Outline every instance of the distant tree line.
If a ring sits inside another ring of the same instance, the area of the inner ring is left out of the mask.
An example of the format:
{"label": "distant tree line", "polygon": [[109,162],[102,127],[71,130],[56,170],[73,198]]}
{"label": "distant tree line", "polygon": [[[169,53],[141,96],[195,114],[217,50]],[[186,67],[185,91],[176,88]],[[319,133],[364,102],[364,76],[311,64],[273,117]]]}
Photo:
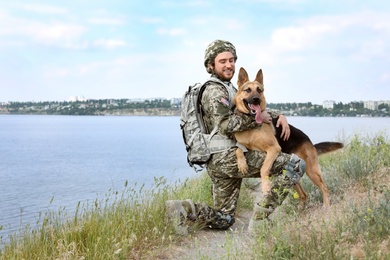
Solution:
{"label": "distant tree line", "polygon": [[389,116],[389,105],[385,104],[378,105],[378,110],[373,110],[364,108],[364,102],[352,102],[344,104],[341,102],[335,103],[332,109],[325,108],[321,105],[313,104],[310,102],[305,103],[271,103],[267,104],[268,108],[278,110],[284,112],[285,114],[297,116],[343,116],[352,117],[361,116],[384,117]]}
{"label": "distant tree line", "polygon": [[[180,100],[176,99],[175,101],[164,99],[159,99],[136,101],[128,99],[98,99],[100,100],[70,101],[59,102],[55,101],[35,102],[9,102],[0,104],[0,113],[23,114],[42,114],[65,115],[96,115],[113,114],[114,111],[118,112],[122,111],[123,114],[134,114],[140,111],[158,110],[160,114],[164,114],[164,111],[177,115],[180,114],[181,106]],[[378,110],[372,110],[365,108],[363,102],[353,102],[344,104],[341,102],[335,103],[332,109],[325,108],[321,105],[314,104],[309,102],[305,103],[268,103],[268,109],[278,110],[287,115],[294,116],[340,116],[355,117],[360,116],[383,117],[389,116],[389,105],[385,104],[378,105]]]}
{"label": "distant tree line", "polygon": [[178,108],[172,105],[170,101],[165,99],[161,99],[137,101],[132,101],[128,99],[100,99],[98,100],[76,101],[69,102],[71,101],[57,102],[53,101],[37,102],[9,102],[0,106],[0,113],[23,114],[38,114],[61,115],[102,115],[115,110],[128,110],[129,114],[133,111],[152,109],[165,109],[169,110]]}

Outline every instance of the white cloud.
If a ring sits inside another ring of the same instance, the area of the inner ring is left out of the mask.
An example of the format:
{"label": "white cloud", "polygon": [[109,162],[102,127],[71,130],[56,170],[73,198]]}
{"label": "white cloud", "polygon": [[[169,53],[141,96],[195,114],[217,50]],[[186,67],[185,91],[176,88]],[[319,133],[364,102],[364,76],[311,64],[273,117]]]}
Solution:
{"label": "white cloud", "polygon": [[15,6],[17,7],[24,10],[32,12],[57,15],[60,14],[66,14],[69,12],[67,8],[58,7],[50,5],[24,4],[19,4]]}
{"label": "white cloud", "polygon": [[390,73],[388,72],[383,73],[380,77],[380,81],[383,82],[390,82]]}
{"label": "white cloud", "polygon": [[[276,64],[300,62],[311,55],[311,51],[316,52],[318,55],[326,57],[339,55],[354,60],[366,61],[381,56],[389,56],[390,36],[390,16],[379,13],[366,12],[362,13],[339,16],[314,16],[310,18],[298,20],[292,25],[275,29],[271,35],[270,41],[262,41],[256,49],[256,55],[262,64]],[[247,48],[249,52],[252,48]]]}
{"label": "white cloud", "polygon": [[43,77],[47,79],[51,79],[64,78],[70,75],[71,71],[70,70],[66,68],[61,68],[57,67],[55,68],[52,67],[48,68],[44,68],[43,71]]}
{"label": "white cloud", "polygon": [[226,22],[225,26],[227,30],[230,30],[237,31],[245,29],[245,24],[242,23],[238,20],[229,20],[231,21],[226,21]]}
{"label": "white cloud", "polygon": [[281,52],[286,51],[304,50],[306,47],[310,46],[320,39],[323,35],[331,33],[333,30],[331,26],[326,24],[307,24],[309,25],[297,26],[292,26],[278,29],[274,31],[271,37],[271,44]]}
{"label": "white cloud", "polygon": [[76,42],[72,41],[60,43],[59,46],[65,49],[74,50],[87,50],[90,45],[88,41],[84,40],[82,41],[78,41]]}
{"label": "white cloud", "polygon": [[127,45],[125,41],[121,40],[113,39],[100,39],[95,41],[94,40],[93,45],[96,46],[101,47],[109,49],[114,49],[119,47],[123,47]]}
{"label": "white cloud", "polygon": [[194,25],[195,26],[203,26],[208,24],[208,19],[203,17],[196,17],[198,18],[194,18],[190,20],[190,24]]}
{"label": "white cloud", "polygon": [[210,8],[212,6],[212,2],[208,0],[189,0],[191,1],[187,1],[183,2],[184,5],[189,7],[204,8]]}
{"label": "white cloud", "polygon": [[45,68],[43,74],[45,78],[56,79],[54,78],[73,77],[94,77],[98,74],[101,78],[110,73],[110,71],[116,71],[120,70],[122,75],[128,75],[132,67],[137,65],[138,66],[143,63],[147,63],[150,57],[143,55],[134,57],[134,56],[123,57],[106,60],[100,60],[92,62],[81,63],[68,66],[63,66],[51,67]]}
{"label": "white cloud", "polygon": [[92,18],[88,20],[89,23],[97,25],[123,25],[125,24],[124,20],[115,18]]}
{"label": "white cloud", "polygon": [[77,38],[84,33],[86,29],[82,26],[75,24],[55,23],[47,25],[39,23],[37,23],[30,25],[24,25],[24,30],[20,30],[29,35],[33,38],[42,43],[51,44],[55,42],[59,42],[72,40]]}
{"label": "white cloud", "polygon": [[[56,44],[61,45],[65,45],[74,40],[79,38],[87,29],[83,26],[77,24],[57,22],[52,22],[48,23],[38,22],[34,20],[15,17],[2,13],[0,16],[0,24],[3,24],[0,28],[0,36],[23,37],[27,38],[37,43],[48,45]],[[25,40],[26,44],[29,42]]]}
{"label": "white cloud", "polygon": [[360,46],[358,46],[357,50],[351,56],[352,59],[358,61],[367,61],[372,59],[376,57],[382,57],[389,56],[388,54],[390,41],[387,41],[387,42],[382,39],[370,39],[372,40],[367,40],[362,42]]}
{"label": "white cloud", "polygon": [[284,4],[292,4],[292,5],[304,3],[308,0],[237,0],[237,2],[242,3],[244,3],[243,2],[248,4],[263,3],[276,4],[282,6],[282,8]]}
{"label": "white cloud", "polygon": [[145,17],[141,19],[142,22],[148,24],[159,24],[163,22],[163,19],[159,17]]}
{"label": "white cloud", "polygon": [[165,28],[161,28],[157,30],[157,33],[161,35],[176,36],[180,35],[184,35],[186,32],[186,30],[181,28],[175,28],[167,29]]}

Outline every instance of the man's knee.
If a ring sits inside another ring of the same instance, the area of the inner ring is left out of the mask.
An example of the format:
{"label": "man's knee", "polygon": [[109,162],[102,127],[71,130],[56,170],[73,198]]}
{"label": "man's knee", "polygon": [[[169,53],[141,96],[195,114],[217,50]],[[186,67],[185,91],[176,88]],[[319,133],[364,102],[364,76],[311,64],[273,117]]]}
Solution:
{"label": "man's knee", "polygon": [[293,185],[297,184],[300,180],[306,170],[306,165],[305,161],[294,154],[292,154],[290,160],[289,160],[284,168],[283,172],[291,183]]}

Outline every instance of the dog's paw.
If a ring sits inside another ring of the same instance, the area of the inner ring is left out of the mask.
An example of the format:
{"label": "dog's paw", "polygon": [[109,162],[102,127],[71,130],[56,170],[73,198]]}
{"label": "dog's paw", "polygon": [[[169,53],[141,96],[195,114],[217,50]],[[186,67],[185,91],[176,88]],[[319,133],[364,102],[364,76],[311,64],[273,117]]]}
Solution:
{"label": "dog's paw", "polygon": [[248,171],[248,166],[246,162],[240,162],[239,160],[238,165],[238,169],[239,173],[244,174],[246,174]]}
{"label": "dog's paw", "polygon": [[263,195],[269,195],[271,192],[271,184],[268,177],[266,177],[262,179],[262,191]]}

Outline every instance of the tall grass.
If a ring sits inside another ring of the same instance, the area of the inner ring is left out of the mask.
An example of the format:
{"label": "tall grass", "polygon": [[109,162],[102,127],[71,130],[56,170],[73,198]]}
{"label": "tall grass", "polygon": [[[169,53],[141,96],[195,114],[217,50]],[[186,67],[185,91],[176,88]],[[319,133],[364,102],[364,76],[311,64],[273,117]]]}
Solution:
{"label": "tall grass", "polygon": [[[231,236],[227,236],[226,251],[216,258],[223,259],[345,259],[362,257],[369,259],[389,259],[390,211],[389,201],[390,197],[389,177],[390,157],[390,144],[388,139],[382,132],[372,137],[356,135],[345,141],[345,148],[337,152],[319,157],[325,183],[329,186],[333,206],[325,211],[319,210],[321,202],[321,195],[316,187],[304,176],[302,183],[309,196],[308,207],[301,212],[296,211],[297,200],[290,196],[275,214],[272,223],[264,222],[256,234],[253,245],[245,246],[245,250],[236,247]],[[11,236],[3,244],[0,254],[0,259],[140,259],[151,258],[159,252],[169,249],[187,237],[175,236],[172,228],[165,220],[165,201],[169,199],[190,199],[212,204],[209,176],[204,173],[197,178],[189,179],[168,186],[164,178],[156,179],[153,187],[146,189],[143,185],[130,187],[126,182],[122,191],[110,191],[102,198],[98,198],[90,204],[78,203],[75,214],[69,215],[62,209],[41,214],[38,228],[27,227],[19,233]],[[239,212],[251,209],[252,201],[247,188],[243,186],[239,202]],[[357,190],[361,196],[354,200],[348,196]],[[200,249],[197,259],[211,259],[206,257]]]}
{"label": "tall grass", "polygon": [[[250,250],[236,250],[233,259],[390,259],[390,163],[390,142],[383,132],[372,136],[355,135],[345,142],[345,148],[337,152],[319,157],[324,180],[330,191],[333,206],[329,209],[321,208],[321,195],[317,187],[310,182],[306,176],[302,179],[304,189],[309,193],[309,201],[306,209],[301,212],[295,211],[298,201],[291,196],[287,199],[271,222],[264,221],[257,231],[254,242]],[[230,250],[225,256],[233,254]],[[219,258],[224,260],[224,255]]]}
{"label": "tall grass", "polygon": [[382,167],[390,166],[390,148],[387,137],[383,133],[378,133],[372,137],[357,135],[353,136],[344,150],[344,159],[338,163],[336,168],[338,172],[343,174],[350,179],[355,180],[359,180],[364,179],[371,174],[377,172]]}
{"label": "tall grass", "polygon": [[155,179],[155,183],[152,188],[146,190],[144,186],[127,187],[127,182],[122,192],[110,191],[103,199],[97,199],[91,204],[78,204],[74,216],[69,216],[62,211],[56,212],[47,212],[40,221],[41,225],[38,229],[32,229],[28,227],[21,234],[10,236],[10,242],[6,244],[0,254],[1,259],[117,259],[140,256],[150,249],[170,243],[172,239],[171,232],[164,221],[164,202],[173,194],[178,193],[182,187],[188,185],[191,181],[168,186],[164,179]]}

